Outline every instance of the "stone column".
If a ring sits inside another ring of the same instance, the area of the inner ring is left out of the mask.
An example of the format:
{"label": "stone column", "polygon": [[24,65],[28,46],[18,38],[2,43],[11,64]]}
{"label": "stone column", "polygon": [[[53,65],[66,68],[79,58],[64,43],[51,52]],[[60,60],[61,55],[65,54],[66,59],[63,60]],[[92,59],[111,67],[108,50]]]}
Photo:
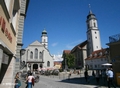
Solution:
{"label": "stone column", "polygon": [[38,70],[40,66],[39,67],[39,63],[37,63],[38,65],[38,69],[36,70]]}
{"label": "stone column", "polygon": [[33,63],[31,63],[31,71],[33,71]]}
{"label": "stone column", "polygon": [[26,67],[27,65],[27,71],[31,69],[29,69],[29,64],[27,63]]}

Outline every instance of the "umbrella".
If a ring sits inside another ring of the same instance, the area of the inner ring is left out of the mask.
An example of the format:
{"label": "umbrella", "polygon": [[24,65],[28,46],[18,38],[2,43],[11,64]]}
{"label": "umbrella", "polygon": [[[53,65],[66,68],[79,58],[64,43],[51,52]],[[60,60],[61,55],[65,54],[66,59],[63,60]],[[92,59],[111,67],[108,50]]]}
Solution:
{"label": "umbrella", "polygon": [[107,66],[111,66],[113,64],[107,63],[101,65]]}
{"label": "umbrella", "polygon": [[48,70],[46,68],[42,68],[43,72],[44,71]]}

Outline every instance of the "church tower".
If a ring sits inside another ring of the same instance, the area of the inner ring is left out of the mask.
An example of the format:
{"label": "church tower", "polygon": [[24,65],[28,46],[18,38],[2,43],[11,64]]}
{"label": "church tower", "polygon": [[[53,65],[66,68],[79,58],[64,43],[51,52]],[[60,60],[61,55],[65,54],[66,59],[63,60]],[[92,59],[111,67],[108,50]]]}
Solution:
{"label": "church tower", "polygon": [[41,35],[42,40],[42,44],[46,47],[44,48],[48,48],[48,42],[47,31],[44,29],[42,32],[42,37]]}
{"label": "church tower", "polygon": [[90,9],[88,16],[87,17],[86,24],[87,22],[87,33],[86,31],[87,35],[87,39],[88,43],[87,48],[87,56],[88,56],[94,51],[101,49],[101,44],[100,37],[100,33],[98,27],[97,20],[95,16]]}

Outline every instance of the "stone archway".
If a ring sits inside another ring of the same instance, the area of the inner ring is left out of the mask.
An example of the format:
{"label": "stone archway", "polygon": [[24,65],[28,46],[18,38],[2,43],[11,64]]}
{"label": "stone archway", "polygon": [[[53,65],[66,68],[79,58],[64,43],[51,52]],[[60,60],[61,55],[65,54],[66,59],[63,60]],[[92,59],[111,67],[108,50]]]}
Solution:
{"label": "stone archway", "polygon": [[33,71],[34,69],[37,70],[38,68],[38,64],[33,64]]}

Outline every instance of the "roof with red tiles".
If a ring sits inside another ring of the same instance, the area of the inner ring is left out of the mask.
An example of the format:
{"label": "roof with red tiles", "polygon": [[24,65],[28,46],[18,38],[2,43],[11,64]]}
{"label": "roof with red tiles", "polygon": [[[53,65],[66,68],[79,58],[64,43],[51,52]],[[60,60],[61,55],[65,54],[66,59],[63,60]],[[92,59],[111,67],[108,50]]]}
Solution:
{"label": "roof with red tiles", "polygon": [[108,53],[109,48],[104,48],[106,49],[95,50],[97,51],[92,52],[92,54],[88,57],[84,60],[98,59],[101,58],[106,58]]}
{"label": "roof with red tiles", "polygon": [[68,54],[70,54],[71,50],[64,50],[63,53]]}

